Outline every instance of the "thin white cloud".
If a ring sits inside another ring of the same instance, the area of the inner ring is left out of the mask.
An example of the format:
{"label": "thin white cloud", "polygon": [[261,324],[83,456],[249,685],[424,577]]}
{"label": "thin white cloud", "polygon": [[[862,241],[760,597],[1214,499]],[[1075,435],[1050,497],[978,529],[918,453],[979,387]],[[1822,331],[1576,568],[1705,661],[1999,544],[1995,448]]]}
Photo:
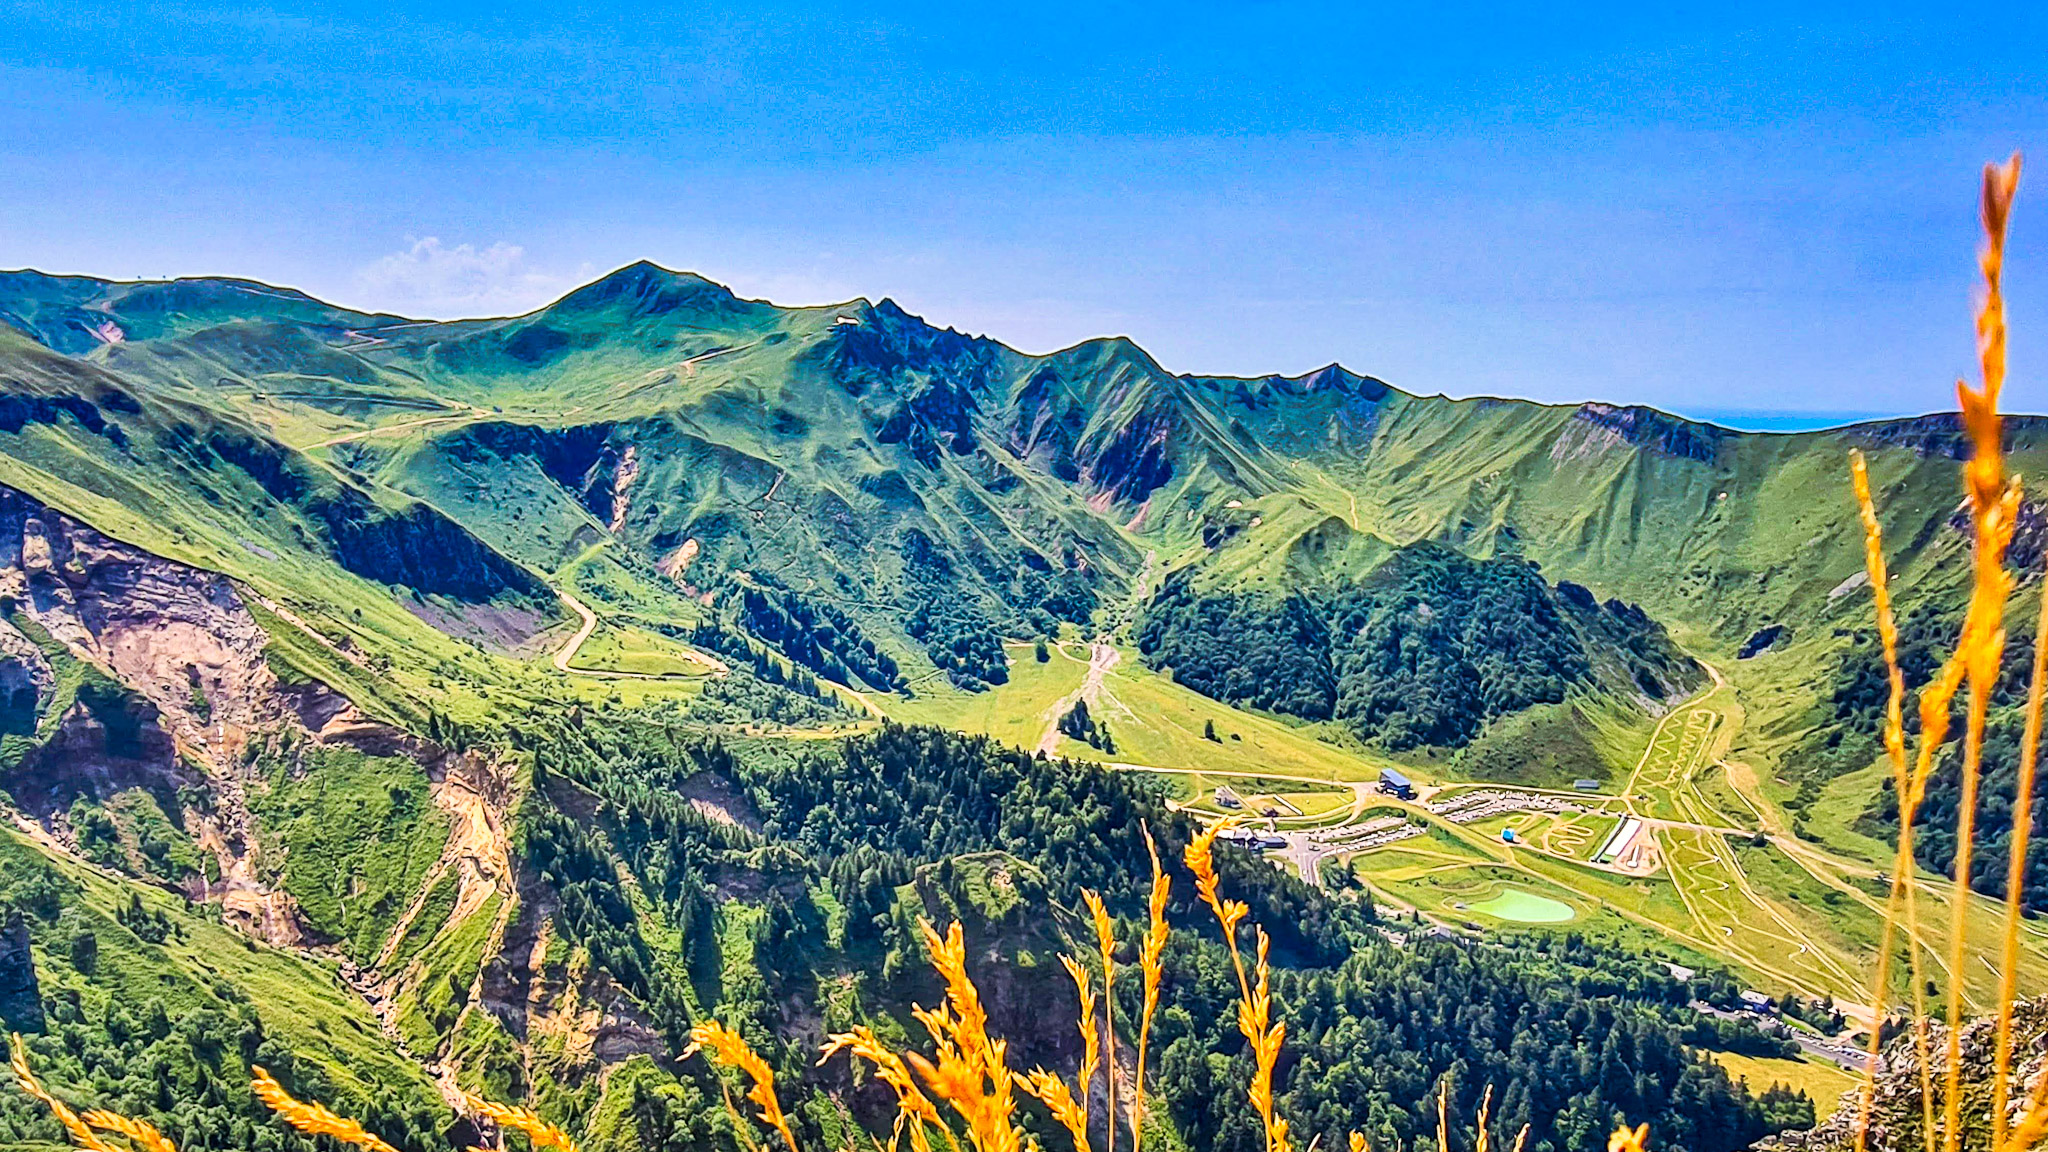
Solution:
{"label": "thin white cloud", "polygon": [[409,247],[382,257],[356,271],[357,292],[371,307],[408,314],[444,317],[526,312],[550,301],[574,285],[574,279],[530,266],[523,247],[499,242],[480,248],[466,242],[449,247],[437,237],[410,238]]}

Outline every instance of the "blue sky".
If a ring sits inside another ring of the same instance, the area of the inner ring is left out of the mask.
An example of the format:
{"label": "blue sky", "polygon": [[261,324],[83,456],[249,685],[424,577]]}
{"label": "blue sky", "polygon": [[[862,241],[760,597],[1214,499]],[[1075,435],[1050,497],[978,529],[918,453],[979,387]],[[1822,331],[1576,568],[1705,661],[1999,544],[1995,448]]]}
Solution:
{"label": "blue sky", "polygon": [[[351,305],[440,317],[524,311],[609,268],[646,257],[788,304],[889,296],[928,318],[1042,352],[1097,334],[1130,334],[1177,372],[1302,372],[1334,360],[1416,391],[1641,402],[1761,425],[1948,407],[1953,377],[1970,368],[1975,179],[1983,160],[2028,147],[2048,163],[2048,5],[1626,5],[1012,4],[555,5],[44,4],[0,1],[0,264],[117,277],[232,273],[291,285]],[[2032,352],[2048,334],[2048,168],[2023,184],[2013,242],[2014,408],[2048,410]]]}

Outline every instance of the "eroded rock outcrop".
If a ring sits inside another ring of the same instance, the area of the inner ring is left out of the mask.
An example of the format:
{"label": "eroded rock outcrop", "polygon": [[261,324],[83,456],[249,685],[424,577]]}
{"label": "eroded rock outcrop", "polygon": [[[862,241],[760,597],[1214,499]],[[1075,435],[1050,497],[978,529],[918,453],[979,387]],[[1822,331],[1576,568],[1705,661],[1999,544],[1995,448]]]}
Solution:
{"label": "eroded rock outcrop", "polygon": [[[1863,1144],[1871,1152],[1921,1152],[1939,1142],[1926,1139],[1920,1070],[1915,1038],[1907,1031],[1884,1047]],[[1960,1037],[1963,1146],[1988,1147],[1997,1029],[1996,1017],[1989,1015],[1964,1022]],[[2009,1121],[2017,1123],[2048,1067],[2048,996],[2019,1001],[2014,1008]],[[1863,1125],[1863,1109],[1859,1090],[1844,1094],[1834,1112],[1812,1129],[1768,1138],[1755,1146],[1758,1152],[1840,1152],[1857,1146],[1857,1129]],[[1928,1048],[1935,1060],[1932,1109],[1938,1123],[1945,1110],[1943,1091],[1948,1030],[1944,1024],[1929,1024]],[[1830,1101],[1816,1100],[1817,1108],[1826,1109]]]}
{"label": "eroded rock outcrop", "polygon": [[43,1031],[44,1024],[39,985],[26,924],[19,910],[9,909],[0,930],[0,1025],[13,1032],[35,1033]]}

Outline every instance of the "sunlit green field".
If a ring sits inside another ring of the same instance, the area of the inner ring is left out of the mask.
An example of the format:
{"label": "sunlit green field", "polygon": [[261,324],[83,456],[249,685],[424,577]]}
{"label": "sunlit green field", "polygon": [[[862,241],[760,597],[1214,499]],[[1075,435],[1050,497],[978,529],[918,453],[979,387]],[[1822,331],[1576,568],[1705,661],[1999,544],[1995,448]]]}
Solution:
{"label": "sunlit green field", "polygon": [[[1143,666],[1135,648],[1119,647],[1117,661],[1102,678],[1099,703],[1091,705],[1091,715],[1110,730],[1116,746],[1114,756],[1062,736],[1055,737],[1053,751],[1070,756],[1160,767],[1339,781],[1372,780],[1389,761],[1335,735],[1328,726],[1285,721],[1244,712],[1196,693]],[[1051,646],[1049,663],[1038,664],[1029,645],[1010,646],[1009,682],[975,694],[934,687],[919,699],[882,701],[893,716],[906,721],[933,723],[992,735],[1026,748],[1036,748],[1052,729],[1063,704],[1082,689],[1089,665],[1088,645],[1072,641]],[[1207,724],[1213,724],[1217,740],[1204,736]]]}
{"label": "sunlit green field", "polygon": [[1734,1053],[1716,1052],[1711,1057],[1734,1078],[1746,1081],[1753,1092],[1761,1092],[1774,1084],[1783,1084],[1796,1091],[1803,1091],[1814,1101],[1817,1113],[1824,1118],[1843,1094],[1854,1090],[1860,1081],[1856,1075],[1824,1060],[1757,1057]]}
{"label": "sunlit green field", "polygon": [[642,628],[606,624],[600,626],[578,650],[571,664],[572,669],[616,672],[647,676],[704,677],[713,670],[704,658],[680,642]]}

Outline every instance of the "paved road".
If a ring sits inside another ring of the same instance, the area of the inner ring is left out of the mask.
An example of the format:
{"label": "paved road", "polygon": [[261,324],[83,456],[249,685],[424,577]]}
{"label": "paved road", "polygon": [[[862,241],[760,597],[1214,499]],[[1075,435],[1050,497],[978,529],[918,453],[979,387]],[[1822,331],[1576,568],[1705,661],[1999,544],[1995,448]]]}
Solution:
{"label": "paved road", "polygon": [[[653,680],[673,679],[685,675],[681,673],[652,674],[571,667],[571,661],[596,628],[598,619],[594,612],[570,594],[558,589],[558,598],[583,620],[581,626],[552,657],[554,666],[565,674],[602,679]],[[712,674],[722,676],[730,671],[729,666],[717,658],[691,649],[684,649],[681,653],[684,657],[705,666]],[[862,697],[862,704],[869,703]]]}
{"label": "paved road", "polygon": [[[1783,1025],[1790,1037],[1803,1052],[1818,1059],[1828,1061],[1853,1072],[1862,1073],[1868,1069],[1869,1055],[1851,1044],[1823,1039],[1792,1025]],[[1768,1031],[1768,1026],[1777,1022],[1776,1018],[1749,1011],[1732,1011],[1718,1008],[1696,1000],[1691,1006],[1699,1011],[1725,1020],[1750,1022],[1761,1031]]]}
{"label": "paved road", "polygon": [[572,674],[571,661],[581,646],[595,630],[598,622],[596,615],[588,607],[566,592],[558,591],[558,596],[565,605],[582,618],[581,626],[554,655],[553,662],[557,670]]}

